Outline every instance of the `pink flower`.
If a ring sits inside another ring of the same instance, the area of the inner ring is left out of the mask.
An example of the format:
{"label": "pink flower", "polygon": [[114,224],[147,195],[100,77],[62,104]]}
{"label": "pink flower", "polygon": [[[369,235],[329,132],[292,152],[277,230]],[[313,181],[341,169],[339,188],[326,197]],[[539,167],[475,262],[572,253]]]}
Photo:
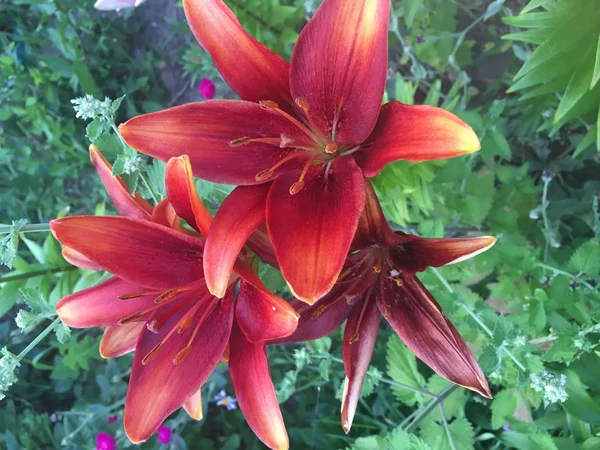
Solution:
{"label": "pink flower", "polygon": [[209,100],[214,98],[215,94],[216,87],[212,80],[208,78],[203,78],[200,83],[198,89],[199,93],[205,98]]}
{"label": "pink flower", "polygon": [[169,444],[171,441],[171,436],[172,432],[170,428],[165,426],[161,426],[158,430],[158,440],[164,444]]}
{"label": "pink flower", "polygon": [[117,416],[110,416],[107,418],[107,422],[110,423],[115,423],[117,420]]}
{"label": "pink flower", "polygon": [[116,439],[108,433],[103,432],[96,435],[96,450],[116,450]]}

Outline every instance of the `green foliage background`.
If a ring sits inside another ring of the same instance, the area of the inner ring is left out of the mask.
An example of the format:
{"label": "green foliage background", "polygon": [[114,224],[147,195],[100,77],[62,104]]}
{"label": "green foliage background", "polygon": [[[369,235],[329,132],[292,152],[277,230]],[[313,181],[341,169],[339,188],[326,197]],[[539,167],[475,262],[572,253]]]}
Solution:
{"label": "green foliage background", "polygon": [[[491,401],[442,380],[413,356],[386,325],[382,326],[352,432],[346,436],[338,423],[343,374],[340,332],[308,344],[270,348],[271,367],[293,448],[373,450],[459,449],[588,450],[600,448],[600,325],[600,176],[598,152],[600,144],[600,0],[393,0],[387,98],[441,106],[457,114],[475,129],[482,143],[481,151],[467,157],[432,163],[393,163],[374,182],[387,217],[397,228],[428,237],[498,235],[497,246],[467,262],[423,273],[421,278],[475,352],[495,394]],[[0,3],[0,219],[0,263],[0,339],[6,347],[0,368],[0,385],[7,390],[0,415],[0,445],[9,449],[92,448],[97,433],[105,431],[117,436],[120,449],[130,446],[122,431],[122,409],[131,357],[104,362],[97,352],[100,330],[70,330],[54,319],[53,305],[64,295],[96,283],[102,275],[74,269],[63,260],[57,241],[31,226],[64,214],[113,212],[91,167],[87,152],[88,138],[100,146],[112,162],[119,161],[128,182],[147,198],[163,191],[161,166],[126,152],[108,122],[89,125],[76,118],[69,99],[90,94],[100,99],[124,97],[116,121],[184,101],[163,73],[170,67],[192,94],[201,77],[218,77],[209,57],[194,42],[179,9],[173,5],[173,14],[151,13],[161,0],[150,0],[135,10],[100,13],[90,3],[71,0],[16,0]],[[174,431],[172,448],[251,449],[262,447],[247,427],[240,412],[218,407],[212,399],[221,388],[232,394],[225,366],[220,366],[203,391],[205,420],[194,424],[181,412],[166,421]],[[298,32],[320,2],[308,0],[232,0],[227,2],[253,35],[289,59]],[[215,210],[230,188],[199,181],[199,192]],[[156,26],[169,37],[161,48],[143,38]],[[283,293],[285,288],[278,273],[264,269],[269,287]],[[234,95],[218,81],[218,97]],[[164,448],[154,438],[141,447]],[[112,414],[119,418],[113,425],[106,421]]]}

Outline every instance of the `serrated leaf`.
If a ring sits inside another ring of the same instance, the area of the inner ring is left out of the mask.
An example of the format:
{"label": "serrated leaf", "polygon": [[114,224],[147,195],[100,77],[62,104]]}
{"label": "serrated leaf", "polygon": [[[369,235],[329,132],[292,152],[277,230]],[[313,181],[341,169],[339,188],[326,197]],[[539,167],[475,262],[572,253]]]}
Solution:
{"label": "serrated leaf", "polygon": [[46,300],[42,294],[39,289],[26,287],[19,290],[23,297],[24,302],[28,305],[32,313],[44,317],[51,317],[57,314],[56,313],[52,305]]}
{"label": "serrated leaf", "polygon": [[[422,389],[425,385],[425,380],[418,370],[416,362],[416,357],[396,335],[391,335],[388,341],[386,357],[387,361],[387,372],[390,378],[396,382],[415,388]],[[409,405],[415,404],[419,397],[416,393],[397,386],[392,386],[395,397],[399,400]]]}
{"label": "serrated leaf", "polygon": [[543,355],[544,360],[550,362],[564,362],[571,361],[578,351],[576,347],[574,346],[573,337],[569,335],[561,335],[553,344],[551,348]]}
{"label": "serrated leaf", "polygon": [[59,343],[63,344],[69,340],[71,336],[71,331],[69,327],[64,324],[65,323],[60,322],[54,331],[57,339]]}
{"label": "serrated leaf", "polygon": [[8,233],[0,239],[0,265],[4,265],[11,269],[15,258],[16,258],[19,239],[19,232],[22,227],[27,224],[27,219],[20,219],[16,221],[13,221]]}
{"label": "serrated leaf", "polygon": [[331,362],[332,362],[331,358],[327,358],[320,361],[318,369],[319,369],[319,373],[321,376],[325,381],[329,381],[330,379],[329,373],[330,373]]}
{"label": "serrated leaf", "polygon": [[517,407],[518,401],[517,396],[511,391],[506,390],[496,394],[495,394],[491,405],[492,419],[492,428],[497,429],[501,428],[506,422],[507,417],[511,416]]}
{"label": "serrated leaf", "polygon": [[86,130],[86,135],[90,141],[94,142],[104,133],[108,130],[107,124],[103,120],[95,119],[87,125]]}
{"label": "serrated leaf", "polygon": [[398,427],[385,437],[385,441],[386,449],[401,450],[432,450],[431,446],[415,435],[409,433],[399,428]]}
{"label": "serrated leaf", "polygon": [[600,275],[600,242],[596,239],[592,239],[579,246],[577,250],[573,254],[568,264],[568,269],[573,272],[578,273],[582,273],[591,278],[594,278]]}
{"label": "serrated leaf", "polygon": [[123,100],[126,96],[127,95],[124,95],[112,101],[111,108],[113,115],[115,115],[119,108]]}
{"label": "serrated leaf", "polygon": [[458,418],[449,424],[449,432],[454,445],[452,447],[449,440],[448,434],[443,426],[431,421],[425,421],[421,426],[421,438],[434,449],[439,450],[450,450],[455,449],[468,450],[473,449],[474,437],[474,431],[472,426],[468,420],[464,418]]}

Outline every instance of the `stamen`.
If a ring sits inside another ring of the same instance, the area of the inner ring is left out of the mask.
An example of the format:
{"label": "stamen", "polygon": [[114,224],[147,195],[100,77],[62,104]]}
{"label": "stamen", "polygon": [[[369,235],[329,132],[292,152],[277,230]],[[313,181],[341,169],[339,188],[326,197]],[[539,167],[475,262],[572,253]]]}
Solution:
{"label": "stamen", "polygon": [[335,112],[334,115],[331,132],[331,142],[335,142],[337,127],[338,127],[340,112],[340,108],[338,107]]}
{"label": "stamen", "polygon": [[[271,145],[280,146],[283,138],[272,137],[256,138],[251,138],[246,136],[229,141],[229,146],[233,147],[237,147],[249,144],[250,143],[262,143]],[[280,148],[285,148],[284,146]]]}
{"label": "stamen", "polygon": [[312,129],[318,135],[321,140],[325,140],[325,137],[321,133],[318,126],[317,126],[310,113],[310,106],[307,100],[304,98],[299,97],[294,100],[297,106],[302,109],[303,113]]}
{"label": "stamen", "polygon": [[154,359],[158,353],[159,350],[163,347],[164,343],[164,341],[162,341],[146,354],[142,360],[142,365],[146,365]]}
{"label": "stamen", "polygon": [[[203,324],[208,316],[212,311],[216,304],[219,299],[215,297],[211,296],[212,300],[207,306],[205,310],[200,317],[197,322],[193,332],[185,347],[176,354],[172,362],[176,365],[180,363],[187,357],[191,350],[192,344],[200,329]],[[204,300],[204,298],[200,301]]]}
{"label": "stamen", "polygon": [[255,180],[259,182],[263,182],[267,180],[272,177],[276,169],[287,162],[296,158],[304,156],[304,152],[293,152],[282,159],[270,168],[260,172],[255,175]]}
{"label": "stamen", "polygon": [[309,168],[311,167],[313,163],[319,156],[318,154],[311,156],[305,164],[299,177],[298,181],[292,184],[289,190],[290,194],[294,195],[298,193],[303,189],[304,185],[304,179],[307,173]]}
{"label": "stamen", "polygon": [[372,268],[375,273],[380,273],[381,271],[381,266],[378,264],[374,264]]}
{"label": "stamen", "polygon": [[167,291],[166,291],[160,295],[155,298],[154,301],[155,304],[159,304],[167,300],[169,300],[173,298],[178,292],[178,290],[176,289],[172,289]]}
{"label": "stamen", "polygon": [[130,293],[119,295],[118,294],[117,299],[122,300],[128,300],[135,299],[139,298],[143,296],[155,294],[160,293],[160,291],[147,291],[143,292],[138,292]]}
{"label": "stamen", "polygon": [[271,110],[280,114],[288,120],[310,138],[315,141],[319,141],[323,139],[320,138],[309,128],[303,124],[297,119],[281,109],[277,103],[269,100],[259,101],[259,105],[266,110]]}

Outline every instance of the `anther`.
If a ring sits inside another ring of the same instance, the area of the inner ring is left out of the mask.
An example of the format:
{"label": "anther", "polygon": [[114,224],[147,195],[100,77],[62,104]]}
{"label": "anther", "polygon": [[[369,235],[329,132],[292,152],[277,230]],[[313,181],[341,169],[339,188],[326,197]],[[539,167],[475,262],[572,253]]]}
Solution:
{"label": "anther", "polygon": [[302,190],[304,186],[304,182],[303,180],[299,180],[291,185],[289,190],[289,194],[294,195],[298,193]]}
{"label": "anther", "polygon": [[310,108],[308,101],[304,98],[299,97],[294,100],[297,106],[302,109],[305,113],[309,112]]}
{"label": "anther", "polygon": [[160,295],[155,298],[154,301],[155,304],[159,304],[167,300],[169,300],[173,298],[178,292],[176,289],[172,289],[166,291]]}
{"label": "anther", "polygon": [[358,330],[356,330],[354,334],[351,337],[349,341],[349,344],[353,344],[357,342],[359,339],[360,335],[360,331]]}
{"label": "anther", "polygon": [[378,264],[374,264],[372,268],[375,273],[380,273],[381,271],[381,266]]}
{"label": "anther", "polygon": [[152,320],[146,324],[146,328],[151,332],[155,334],[157,334],[158,333],[158,329],[156,328],[157,322],[157,320]]}
{"label": "anther", "polygon": [[120,325],[123,325],[131,322],[137,319],[143,315],[143,312],[139,312],[132,314],[118,321],[119,326]]}
{"label": "anther", "polygon": [[279,109],[279,105],[275,102],[270,100],[260,100],[259,103],[260,107],[266,110],[272,110]]}
{"label": "anther", "polygon": [[310,106],[306,98],[299,97],[294,100],[296,104],[303,112],[310,126],[315,133],[323,140],[325,140],[324,136],[320,133],[319,128],[315,122],[310,114]]}
{"label": "anther", "polygon": [[314,318],[318,317],[324,313],[326,311],[327,307],[328,306],[322,305],[321,305],[313,312],[312,317]]}
{"label": "anther", "polygon": [[174,356],[172,361],[174,365],[178,365],[180,363],[188,356],[191,351],[191,346],[187,345]]}
{"label": "anther", "polygon": [[280,148],[287,148],[291,147],[294,142],[294,139],[284,134],[281,134],[280,137],[280,145],[279,143]]}
{"label": "anther", "polygon": [[273,176],[274,172],[275,171],[271,169],[267,169],[260,172],[255,175],[255,180],[258,182],[263,182],[267,180]]}
{"label": "anther", "polygon": [[147,292],[134,292],[136,293],[131,293],[119,295],[118,294],[117,299],[122,300],[129,300],[138,298],[148,294]]}
{"label": "anther", "polygon": [[246,144],[250,141],[250,137],[245,136],[243,137],[242,137],[229,141],[229,146],[234,147],[241,146]]}
{"label": "anther", "polygon": [[339,147],[338,144],[332,143],[327,143],[325,147],[325,152],[329,154],[333,154],[337,152]]}
{"label": "anther", "polygon": [[163,346],[165,342],[162,342],[158,344],[151,350],[146,355],[142,360],[142,365],[146,365],[150,362],[155,358],[159,351]]}
{"label": "anther", "polygon": [[403,286],[403,282],[402,279],[398,278],[393,278],[393,280],[396,284],[398,287],[402,287]]}

